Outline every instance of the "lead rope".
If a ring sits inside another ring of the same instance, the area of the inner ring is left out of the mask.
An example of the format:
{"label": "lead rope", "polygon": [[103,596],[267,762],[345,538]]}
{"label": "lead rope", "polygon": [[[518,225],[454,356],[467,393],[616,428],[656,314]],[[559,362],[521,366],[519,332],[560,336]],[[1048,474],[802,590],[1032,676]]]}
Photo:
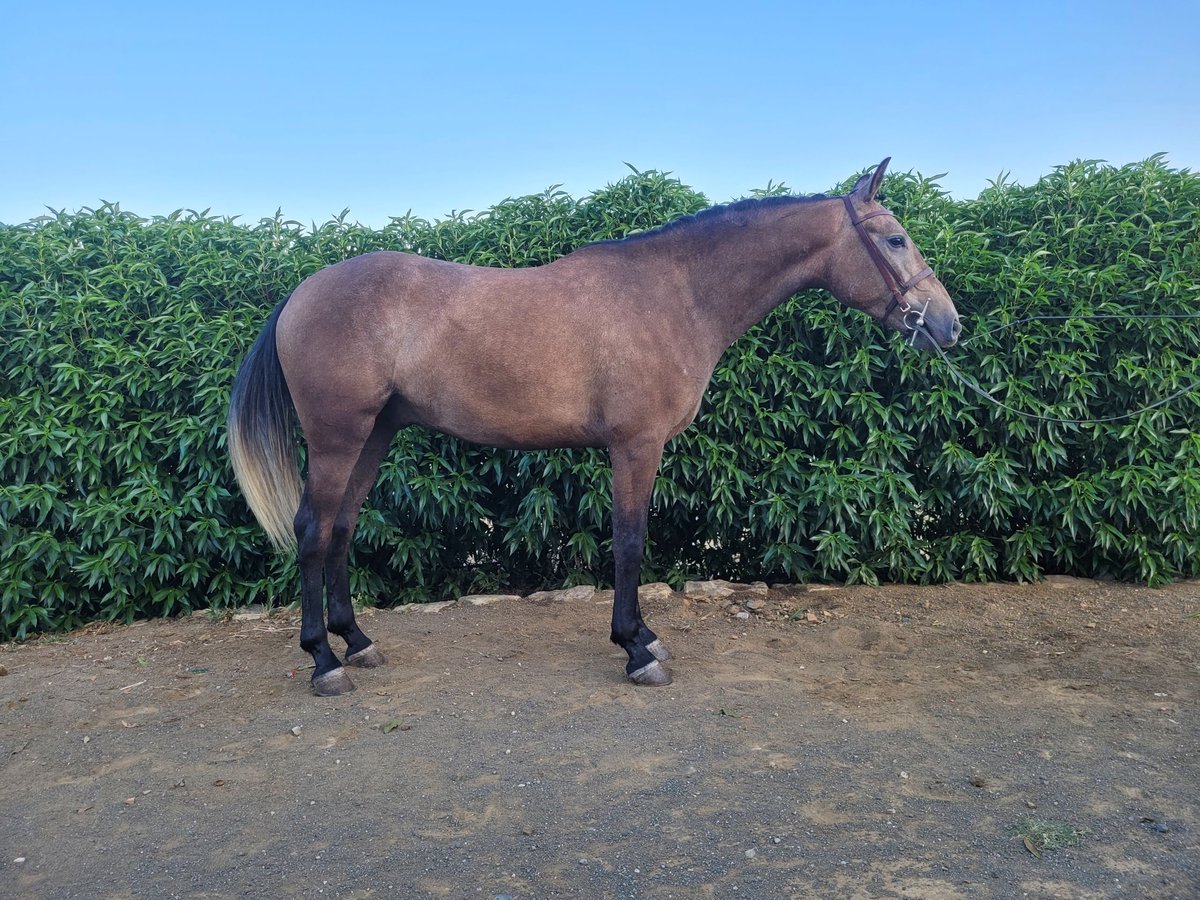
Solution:
{"label": "lead rope", "polygon": [[[998,400],[993,395],[960,372],[938,343],[924,327],[924,316],[919,314],[910,326],[906,315],[905,326],[912,328],[911,345],[919,331],[935,349],[948,368],[954,379],[964,386],[998,407],[1025,418],[1058,423],[1080,425],[1109,423],[1129,419],[1173,401],[1200,388],[1200,379],[1165,397],[1134,411],[1116,416],[1086,419],[1062,418],[1021,411]],[[1150,314],[1071,316],[1035,316],[1017,320],[973,336],[962,343],[1030,321],[1041,320],[1061,320],[1074,319],[1081,320],[1104,319],[1151,319],[1162,318],[1173,319],[1200,318],[1200,313],[1192,314]]]}
{"label": "lead rope", "polygon": [[1023,324],[1034,321],[1099,320],[1111,320],[1115,319],[1130,320],[1171,319],[1189,319],[1200,318],[1200,313],[1188,314],[1106,314],[1084,315],[1042,315],[1020,318],[988,330],[974,334],[959,343],[963,346],[971,341]]}

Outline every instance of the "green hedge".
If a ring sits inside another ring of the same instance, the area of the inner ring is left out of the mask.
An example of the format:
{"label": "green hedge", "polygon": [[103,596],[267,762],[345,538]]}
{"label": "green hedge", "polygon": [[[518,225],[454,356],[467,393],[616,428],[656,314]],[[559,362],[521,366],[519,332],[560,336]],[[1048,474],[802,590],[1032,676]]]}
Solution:
{"label": "green hedge", "polygon": [[[483,265],[542,264],[585,243],[649,228],[707,205],[705,198],[661,172],[637,173],[579,200],[556,189],[434,222],[405,216],[376,231],[339,219],[308,229],[278,216],[250,225],[189,211],[147,221],[111,205],[0,228],[0,638],[84,623],[294,599],[297,584],[291,561],[273,555],[234,487],[224,448],[223,421],[233,373],[273,306],[320,266],[374,249],[391,248]],[[825,295],[809,292],[791,300],[730,349],[720,364],[697,423],[669,445],[654,495],[645,578],[719,577],[924,582],[1038,577],[1050,572],[1151,582],[1200,575],[1200,397],[1192,395],[1123,423],[1089,426],[1036,423],[983,403],[952,381],[941,361],[915,352]],[[974,201],[953,201],[920,176],[890,176],[885,194],[960,305],[969,341],[951,353],[961,367],[1015,408],[1070,417],[1114,416],[1200,378],[1200,320],[1034,322],[982,334],[1031,314],[1188,313],[1200,310],[1200,178],[1152,159],[1122,169],[1085,161],[1060,168],[1030,188],[997,182]],[[411,429],[398,438],[362,519],[352,560],[354,594],[374,604],[434,598],[467,591],[609,580],[609,476],[603,451],[506,453]]]}

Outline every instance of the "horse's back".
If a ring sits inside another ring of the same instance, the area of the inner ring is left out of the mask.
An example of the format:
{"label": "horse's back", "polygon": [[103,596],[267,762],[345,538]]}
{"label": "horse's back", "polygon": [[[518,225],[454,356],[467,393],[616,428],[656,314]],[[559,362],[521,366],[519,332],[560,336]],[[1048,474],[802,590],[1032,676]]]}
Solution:
{"label": "horse's back", "polygon": [[[636,308],[638,284],[607,261],[578,257],[542,267],[518,269],[472,267],[385,250],[348,260],[320,271],[301,284],[279,317],[279,354],[299,410],[309,394],[314,416],[335,396],[341,410],[348,405],[378,412],[393,396],[402,398],[403,418],[481,443],[517,448],[606,445],[623,416],[637,416],[640,402],[690,407],[679,414],[689,419],[699,398],[671,397],[682,392],[671,381],[675,366],[653,371],[670,353],[650,320]],[[636,393],[627,386],[639,373],[645,376]]]}

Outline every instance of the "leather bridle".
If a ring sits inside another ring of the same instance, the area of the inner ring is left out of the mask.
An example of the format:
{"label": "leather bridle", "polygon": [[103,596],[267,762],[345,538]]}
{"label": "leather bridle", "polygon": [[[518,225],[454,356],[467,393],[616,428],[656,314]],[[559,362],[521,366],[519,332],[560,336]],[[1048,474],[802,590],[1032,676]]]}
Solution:
{"label": "leather bridle", "polygon": [[[917,329],[924,325],[924,317],[929,301],[919,310],[913,308],[903,299],[908,291],[921,281],[933,275],[932,267],[927,266],[907,280],[903,280],[883,254],[862,223],[871,218],[881,216],[896,216],[887,209],[873,210],[860,216],[855,209],[849,195],[843,195],[842,199],[850,218],[851,222],[893,297],[881,319],[885,323],[895,309],[900,308],[904,327],[911,333],[912,341],[916,337]],[[915,315],[915,321],[910,324],[909,315]]]}

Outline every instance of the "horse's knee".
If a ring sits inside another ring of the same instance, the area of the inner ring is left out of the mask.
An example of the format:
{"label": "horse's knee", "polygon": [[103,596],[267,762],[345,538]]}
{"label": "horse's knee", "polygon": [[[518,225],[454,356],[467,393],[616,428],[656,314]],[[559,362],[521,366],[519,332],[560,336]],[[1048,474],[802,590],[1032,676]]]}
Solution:
{"label": "horse's knee", "polygon": [[629,532],[614,535],[612,550],[615,562],[619,567],[626,568],[634,567],[639,568],[645,549],[645,538],[643,534],[638,532]]}

